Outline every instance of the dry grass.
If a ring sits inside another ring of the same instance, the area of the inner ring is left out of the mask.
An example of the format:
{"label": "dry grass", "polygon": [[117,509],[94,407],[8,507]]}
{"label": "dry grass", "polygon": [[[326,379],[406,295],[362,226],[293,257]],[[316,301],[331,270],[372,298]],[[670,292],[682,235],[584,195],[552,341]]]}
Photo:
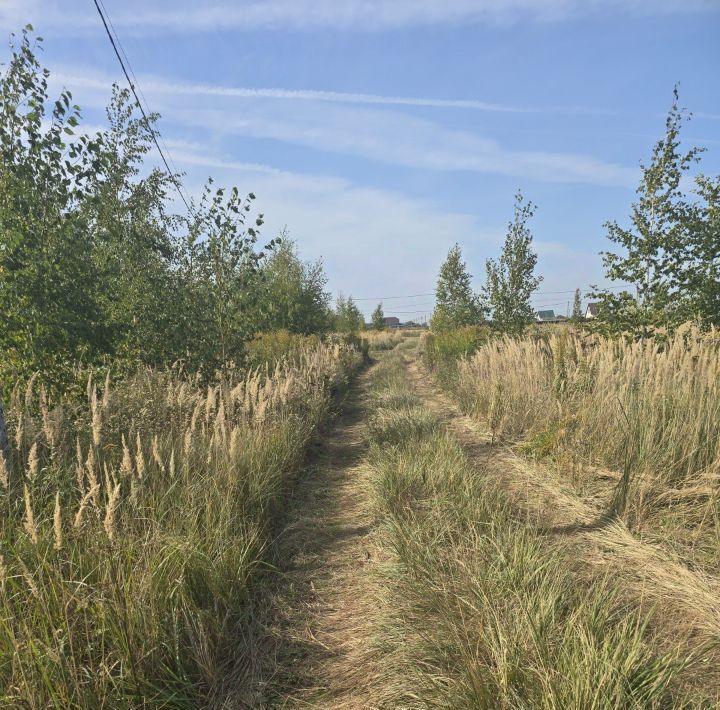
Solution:
{"label": "dry grass", "polygon": [[681,536],[685,544],[716,558],[720,533],[718,514],[720,467],[720,359],[717,334],[702,335],[690,329],[661,344],[651,341],[628,343],[579,335],[569,330],[545,338],[499,339],[488,342],[458,365],[454,388],[464,409],[483,421],[496,439],[524,442],[523,450],[553,463],[575,481],[579,492],[590,491],[598,466],[619,472],[606,478],[616,483],[613,499],[605,501],[614,512],[625,513],[625,518],[635,529],[672,527],[662,534],[667,538]]}
{"label": "dry grass", "polygon": [[268,599],[268,625],[271,650],[267,655],[261,707],[316,708],[355,710],[381,706],[387,678],[372,640],[372,620],[376,606],[377,581],[373,572],[378,562],[372,511],[368,498],[365,425],[371,368],[361,374],[313,460],[313,466],[300,482],[288,507],[286,524],[277,537],[275,562],[280,573]]}
{"label": "dry grass", "polygon": [[380,351],[393,349],[403,341],[403,336],[401,331],[397,330],[385,330],[381,331],[366,331],[362,333],[362,338],[368,342],[370,350]]}
{"label": "dry grass", "polygon": [[690,652],[681,641],[669,646],[654,636],[654,612],[642,609],[638,599],[626,594],[621,582],[578,565],[569,550],[544,535],[509,506],[505,495],[495,484],[494,477],[471,465],[460,444],[412,396],[399,355],[394,355],[377,370],[376,412],[372,429],[370,462],[374,470],[373,487],[378,518],[382,523],[383,539],[393,558],[385,573],[386,594],[376,635],[395,683],[388,707],[421,708],[539,708],[544,709],[710,707],[717,699],[692,669],[703,651]]}
{"label": "dry grass", "polygon": [[337,345],[306,347],[273,368],[258,369],[238,381],[227,380],[206,388],[171,373],[145,371],[118,387],[88,381],[86,407],[52,406],[43,390],[31,383],[25,392],[15,391],[9,413],[13,442],[13,471],[5,472],[12,483],[2,493],[3,516],[0,529],[3,550],[0,607],[0,704],[6,707],[58,708],[239,706],[251,700],[247,692],[256,661],[252,631],[253,597],[270,528],[309,442],[328,412],[333,392],[343,388],[361,358],[351,348]]}

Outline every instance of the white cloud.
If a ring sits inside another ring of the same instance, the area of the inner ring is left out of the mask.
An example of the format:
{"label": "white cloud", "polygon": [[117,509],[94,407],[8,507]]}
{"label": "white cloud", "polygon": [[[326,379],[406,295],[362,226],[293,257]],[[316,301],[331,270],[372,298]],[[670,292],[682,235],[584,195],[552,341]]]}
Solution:
{"label": "white cloud", "polygon": [[219,133],[255,138],[272,139],[324,151],[357,157],[382,163],[427,170],[480,172],[548,182],[581,183],[607,185],[634,186],[637,176],[637,169],[603,161],[587,155],[536,150],[516,150],[504,147],[495,140],[467,131],[450,129],[430,120],[388,110],[376,110],[330,106],[319,110],[311,105],[297,107],[291,113],[265,101],[244,102],[239,111],[174,108],[171,115],[185,124]]}
{"label": "white cloud", "polygon": [[[453,25],[470,23],[507,24],[518,22],[554,22],[584,16],[605,16],[609,13],[629,15],[656,15],[717,9],[716,0],[445,0],[441,3],[436,0],[248,0],[242,3],[218,2],[199,3],[188,0],[127,0],[121,8],[108,3],[114,25],[137,32],[196,32],[230,28],[245,29],[308,29],[325,28],[359,30],[392,29],[411,26]],[[29,19],[42,19],[44,24],[59,26],[68,31],[81,32],[95,26],[91,12],[70,12],[57,0],[3,0],[0,10],[0,20],[4,22],[23,22]]]}
{"label": "white cloud", "polygon": [[[566,109],[542,109],[524,108],[474,100],[460,100],[414,97],[385,96],[372,94],[326,91],[320,90],[298,90],[278,88],[258,88],[228,87],[166,81],[152,77],[142,79],[143,90],[156,94],[187,95],[232,98],[257,98],[356,104],[448,108],[459,108],[498,112],[529,113],[564,110]],[[108,78],[99,75],[77,74],[62,71],[54,74],[56,80],[69,84],[94,89],[106,89]],[[566,110],[571,111],[582,110],[571,108]]]}
{"label": "white cloud", "polygon": [[[447,211],[435,204],[409,197],[397,191],[363,187],[337,177],[294,173],[266,165],[227,160],[208,154],[201,146],[186,142],[174,141],[169,144],[177,163],[189,172],[187,187],[191,194],[200,195],[202,168],[210,168],[217,174],[219,184],[236,184],[242,193],[252,191],[257,195],[256,208],[267,216],[263,235],[274,236],[285,224],[289,225],[292,237],[297,239],[304,258],[324,258],[332,292],[361,297],[381,298],[396,295],[433,293],[438,269],[449,249],[456,241],[461,243],[477,290],[482,283],[485,259],[499,255],[504,237],[504,227],[490,228],[481,225],[477,216],[455,211]],[[546,277],[533,303],[564,312],[566,301],[572,300],[572,293],[559,294],[554,291],[588,287],[591,282],[604,282],[601,264],[596,252],[586,252],[537,235],[535,246],[539,256],[538,272]],[[431,313],[433,297],[423,297],[385,300],[386,315],[396,313],[403,318],[420,318]],[[376,304],[373,300],[358,302],[368,316]]]}
{"label": "white cloud", "polygon": [[[451,129],[431,120],[383,107],[371,108],[365,106],[312,100],[309,95],[289,109],[286,105],[255,90],[235,90],[218,87],[203,87],[209,99],[199,104],[192,84],[168,81],[155,77],[139,77],[152,107],[184,127],[203,132],[207,137],[230,136],[276,140],[309,148],[399,166],[438,171],[467,171],[549,182],[633,186],[637,176],[637,169],[603,161],[588,155],[538,150],[516,150],[503,146],[495,140],[466,130]],[[111,78],[95,73],[64,70],[54,75],[54,81],[61,81],[70,88],[80,86],[89,91],[88,100],[104,103]]]}
{"label": "white cloud", "polygon": [[[466,109],[482,111],[525,114],[535,113],[552,114],[614,114],[611,110],[571,106],[543,107],[524,107],[483,101],[475,99],[444,99],[429,97],[392,96],[362,93],[342,92],[307,89],[231,87],[171,81],[152,76],[145,76],[140,82],[145,91],[156,95],[182,95],[245,99],[271,99],[287,101],[302,101],[330,103],[451,109]],[[69,69],[53,72],[54,80],[88,89],[107,90],[109,80],[107,76]]]}
{"label": "white cloud", "polygon": [[[171,144],[175,161],[190,172],[187,187],[192,194],[199,194],[201,185],[198,179],[201,167],[211,168],[218,176],[218,183],[235,183],[242,192],[253,192],[257,195],[256,208],[266,214],[265,236],[274,236],[284,224],[289,225],[292,237],[297,239],[304,258],[324,258],[332,292],[360,296],[389,296],[388,288],[396,294],[424,293],[433,290],[438,268],[450,246],[459,238],[488,246],[488,256],[495,248],[500,235],[482,229],[472,215],[446,211],[397,192],[359,186],[341,178],[293,173],[268,166],[229,161],[193,151],[189,145]],[[387,302],[387,310],[412,310],[405,301]],[[376,303],[362,301],[361,306],[370,312]],[[415,299],[425,303],[428,299]]]}

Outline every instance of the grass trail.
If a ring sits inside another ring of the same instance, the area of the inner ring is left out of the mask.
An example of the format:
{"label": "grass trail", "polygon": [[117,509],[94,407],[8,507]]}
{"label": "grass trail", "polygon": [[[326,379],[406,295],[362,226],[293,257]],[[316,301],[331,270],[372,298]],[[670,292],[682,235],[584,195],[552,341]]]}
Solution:
{"label": "grass trail", "polygon": [[715,707],[720,697],[715,648],[720,625],[715,582],[685,568],[662,551],[639,542],[620,525],[597,520],[594,512],[511,452],[495,444],[437,389],[419,364],[415,344],[406,339],[358,378],[341,413],[289,506],[287,522],[276,542],[277,581],[268,598],[264,671],[256,706],[277,708],[398,709],[525,709],[688,708]]}
{"label": "grass trail", "polygon": [[372,627],[369,623],[377,592],[376,579],[371,571],[377,564],[380,551],[374,539],[374,520],[369,502],[368,469],[365,460],[367,445],[365,434],[368,401],[372,379],[372,367],[358,378],[338,418],[319,451],[311,470],[298,487],[289,508],[286,526],[275,543],[280,575],[270,597],[267,633],[270,647],[264,675],[266,680],[257,701],[263,706],[297,708],[367,708],[375,684],[380,686],[382,673],[375,667],[376,654],[371,643]]}
{"label": "grass trail", "polygon": [[585,566],[589,580],[605,574],[621,581],[624,595],[629,599],[638,600],[644,609],[654,611],[657,643],[669,650],[687,642],[689,647],[701,650],[694,670],[708,687],[720,688],[720,676],[717,671],[718,649],[720,642],[720,582],[716,577],[688,567],[667,547],[641,541],[620,522],[609,518],[597,507],[581,499],[568,483],[562,482],[541,464],[530,462],[507,447],[494,443],[490,432],[483,430],[477,420],[465,414],[434,382],[417,357],[406,360],[413,391],[461,445],[472,465],[497,485],[513,508],[550,543],[564,547],[566,556]]}

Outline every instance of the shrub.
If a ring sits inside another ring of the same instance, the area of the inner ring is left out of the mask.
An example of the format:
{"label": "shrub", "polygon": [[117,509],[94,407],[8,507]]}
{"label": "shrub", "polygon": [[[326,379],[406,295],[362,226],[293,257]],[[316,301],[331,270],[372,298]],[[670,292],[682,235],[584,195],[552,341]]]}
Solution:
{"label": "shrub", "polygon": [[458,359],[473,354],[480,345],[488,340],[490,331],[486,326],[468,326],[461,328],[439,332],[428,332],[423,335],[423,356],[426,364],[432,369],[438,371],[454,370]]}

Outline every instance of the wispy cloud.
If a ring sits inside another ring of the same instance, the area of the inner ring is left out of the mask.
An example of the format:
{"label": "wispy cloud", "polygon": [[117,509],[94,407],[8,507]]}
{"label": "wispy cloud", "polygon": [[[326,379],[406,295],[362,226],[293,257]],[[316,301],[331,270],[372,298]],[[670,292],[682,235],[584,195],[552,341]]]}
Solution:
{"label": "wispy cloud", "polygon": [[[203,133],[207,138],[227,136],[275,140],[316,150],[399,166],[438,171],[465,171],[500,175],[550,182],[632,186],[636,180],[636,169],[598,159],[588,155],[541,150],[516,150],[502,145],[492,138],[469,131],[449,128],[438,122],[387,107],[363,105],[360,101],[347,103],[339,99],[344,94],[327,94],[338,99],[328,102],[304,92],[303,99],[290,112],[276,98],[296,93],[279,90],[229,89],[221,87],[204,86],[205,95],[218,100],[198,103],[196,85],[164,80],[155,77],[141,77],[141,83],[154,109],[158,109],[175,124]],[[71,88],[81,86],[91,91],[91,100],[104,101],[111,78],[93,73],[64,71],[54,76]]]}
{"label": "wispy cloud", "polygon": [[311,106],[288,113],[260,100],[243,107],[242,111],[205,109],[189,110],[176,107],[172,115],[186,124],[214,132],[250,138],[271,139],[327,152],[352,156],[381,163],[420,169],[442,171],[466,171],[501,175],[548,182],[633,186],[637,177],[636,169],[598,159],[588,155],[540,150],[517,150],[503,146],[498,141],[469,131],[452,129],[430,120],[393,111],[339,106],[325,107],[321,112]]}
{"label": "wispy cloud", "polygon": [[[210,31],[229,29],[346,29],[358,31],[393,29],[412,26],[453,25],[469,23],[508,24],[519,22],[555,22],[580,17],[605,16],[609,13],[627,15],[657,15],[694,12],[717,9],[716,0],[445,0],[441,2],[437,0],[250,0],[241,3],[219,2],[196,3],[189,0],[127,0],[121,9],[110,8],[115,26],[138,32],[160,33]],[[45,25],[61,26],[68,31],[81,32],[94,25],[92,13],[69,10],[60,0],[4,0],[0,7],[0,22],[23,22],[33,18],[42,19]]]}
{"label": "wispy cloud", "polygon": [[[291,101],[304,101],[385,106],[400,106],[447,109],[458,109],[525,114],[588,114],[615,115],[614,110],[572,106],[538,107],[525,107],[484,101],[476,99],[449,99],[430,97],[393,96],[363,93],[330,91],[310,89],[232,87],[171,81],[150,76],[140,79],[145,92],[162,95],[185,95],[243,99],[258,98]],[[101,90],[107,90],[109,80],[107,76],[61,71],[54,73],[54,79],[68,85]]]}
{"label": "wispy cloud", "polygon": [[[450,246],[461,236],[477,245],[485,244],[488,256],[494,251],[500,235],[481,227],[475,216],[451,211],[408,196],[399,191],[360,186],[344,178],[292,172],[267,165],[240,162],[208,154],[203,146],[172,142],[170,146],[176,163],[190,172],[185,185],[191,194],[200,194],[200,167],[212,170],[219,184],[236,184],[242,192],[253,191],[257,196],[256,208],[266,214],[265,235],[274,235],[286,224],[290,226],[291,236],[299,240],[305,258],[324,258],[332,290],[358,295],[383,293],[389,282],[402,293],[432,292],[438,267]],[[373,270],[358,269],[356,265],[374,263]],[[376,304],[367,303],[368,313]],[[376,259],[381,252],[384,259]]]}
{"label": "wispy cloud", "polygon": [[[360,296],[389,294],[386,284],[392,284],[392,294],[428,293],[433,292],[438,269],[451,245],[460,239],[466,247],[465,255],[478,289],[483,280],[485,258],[498,256],[504,236],[504,225],[481,225],[479,216],[445,209],[431,202],[418,200],[396,190],[363,187],[343,178],[294,172],[266,165],[230,160],[208,153],[204,146],[183,141],[169,143],[177,163],[191,173],[187,186],[192,195],[200,193],[199,168],[209,168],[216,174],[219,182],[237,184],[241,190],[256,192],[258,209],[266,213],[265,235],[273,235],[285,224],[290,225],[292,236],[298,239],[305,257],[324,259],[331,278],[330,289]],[[567,273],[582,275],[580,286],[603,281],[601,265],[594,250],[587,252],[542,239],[538,233],[535,245],[539,254],[539,272],[545,276],[543,291],[568,288]],[[424,308],[414,304],[433,300],[426,298],[387,301],[385,311],[389,314]],[[552,293],[538,296],[538,303],[564,302],[569,296]],[[368,315],[376,303],[361,302]],[[373,269],[358,269],[356,265],[373,263]],[[433,306],[427,306],[424,311],[429,315]]]}

